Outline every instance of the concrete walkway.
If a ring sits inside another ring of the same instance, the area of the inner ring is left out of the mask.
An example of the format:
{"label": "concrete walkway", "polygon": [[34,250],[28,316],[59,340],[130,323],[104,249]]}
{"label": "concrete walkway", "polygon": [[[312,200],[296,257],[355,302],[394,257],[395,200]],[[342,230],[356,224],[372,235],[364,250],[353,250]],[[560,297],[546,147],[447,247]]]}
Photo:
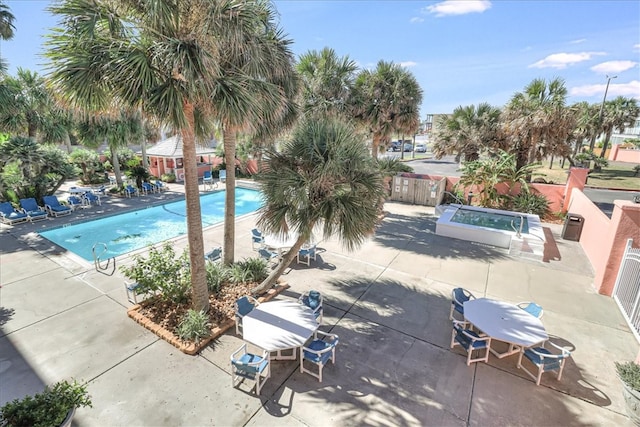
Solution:
{"label": "concrete walkway", "polygon": [[[318,260],[310,266],[293,265],[284,277],[292,287],[278,298],[294,298],[312,288],[322,292],[326,301],[323,329],[340,335],[336,364],[325,367],[323,382],[299,372],[297,362],[273,362],[272,374],[258,399],[247,386],[231,388],[229,356],[243,341],[230,330],[196,356],[185,355],[129,319],[122,274],[108,275],[38,236],[35,231],[73,221],[76,214],[90,217],[181,197],[178,185],[167,193],[134,199],[106,197],[102,207],[92,207],[68,217],[10,227],[2,226],[0,236],[0,403],[41,391],[45,384],[72,377],[87,382],[94,406],[77,410],[74,426],[350,426],[373,425],[377,426],[632,425],[627,417],[613,361],[635,360],[639,347],[612,299],[594,292],[592,270],[578,243],[560,239],[561,226],[544,224],[555,242],[547,246],[544,263],[510,258],[504,250],[436,236],[434,209],[388,202],[384,223],[357,251],[349,253],[335,240],[321,242]],[[451,290],[461,285],[476,295],[514,302],[535,301],[545,308],[543,323],[554,340],[574,349],[559,383],[553,374],[545,374],[539,387],[516,367],[517,355],[466,367],[464,351],[450,349],[451,323],[448,318]],[[251,215],[237,221],[235,259],[256,256],[251,249],[250,231],[256,219]],[[205,230],[205,247],[222,245],[221,226]],[[186,238],[175,240],[178,250],[186,246]],[[118,267],[128,260],[119,258]]]}

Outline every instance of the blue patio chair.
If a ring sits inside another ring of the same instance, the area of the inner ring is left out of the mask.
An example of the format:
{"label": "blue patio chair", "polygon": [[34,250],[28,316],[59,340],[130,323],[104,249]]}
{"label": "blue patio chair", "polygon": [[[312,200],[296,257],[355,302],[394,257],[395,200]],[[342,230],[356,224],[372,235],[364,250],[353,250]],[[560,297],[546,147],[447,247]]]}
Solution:
{"label": "blue patio chair", "polygon": [[539,319],[542,318],[543,314],[543,309],[541,306],[534,302],[522,302],[516,305],[518,306],[518,307]]}
{"label": "blue patio chair", "polygon": [[304,244],[298,252],[297,257],[297,263],[303,263],[310,267],[310,262],[312,259],[316,262],[316,253],[317,251],[316,244],[312,244],[308,245]]}
{"label": "blue patio chair", "polygon": [[130,198],[135,195],[136,197],[138,194],[138,189],[129,184],[125,186],[124,190],[123,190],[125,195],[129,198]]}
{"label": "blue patio chair", "polygon": [[322,322],[323,314],[323,298],[320,292],[311,289],[308,293],[304,293],[299,297],[298,302],[306,306],[312,310],[319,324]]}
{"label": "blue patio chair", "polygon": [[98,188],[92,191],[101,195],[106,195],[106,193],[107,189],[105,185],[103,185]]}
{"label": "blue patio chair", "polygon": [[155,186],[147,182],[142,182],[142,190],[144,194],[155,193]]}
{"label": "blue patio chair", "polygon": [[258,244],[258,248],[262,247],[264,243],[264,235],[256,228],[255,228],[251,230],[252,236],[252,249],[256,251],[256,243]]}
{"label": "blue patio chair", "polygon": [[464,316],[463,304],[471,299],[475,299],[475,296],[470,292],[463,288],[455,288],[452,292],[452,296],[450,316],[450,320],[454,320],[454,311],[459,313]]}
{"label": "blue patio chair", "polygon": [[69,206],[63,205],[60,203],[56,196],[51,195],[49,196],[44,196],[43,201],[45,204],[45,210],[48,211],[49,215],[56,217],[61,216],[67,215],[71,213],[73,209]]}
{"label": "blue patio chair", "polygon": [[[335,364],[336,355],[335,351],[339,341],[338,335],[323,332],[316,329],[312,338],[311,342],[300,348],[300,372],[309,374],[317,378],[322,383],[322,375],[324,366],[330,361]],[[318,370],[317,374],[305,366],[305,361],[317,366]]]}
{"label": "blue patio chair", "polygon": [[230,356],[231,366],[232,387],[236,388],[236,381],[238,384],[246,378],[255,382],[256,395],[260,395],[261,388],[263,387],[264,383],[270,376],[270,366],[269,353],[263,350],[261,355],[252,354],[247,351],[247,344],[245,343]]}
{"label": "blue patio chair", "polygon": [[240,336],[240,330],[242,327],[242,318],[253,310],[260,303],[256,299],[250,296],[244,296],[236,300],[235,305],[236,330],[236,334]]}
{"label": "blue patio chair", "polygon": [[222,254],[222,247],[217,247],[212,250],[206,253],[205,254],[205,260],[212,262],[218,261],[221,260]]}
{"label": "blue patio chair", "polygon": [[223,169],[219,171],[219,178],[220,182],[226,182],[226,170]]}
{"label": "blue patio chair", "polygon": [[[467,367],[471,363],[481,361],[488,362],[491,337],[487,336],[482,336],[470,329],[467,329],[468,322],[463,321],[453,320],[453,326],[451,342],[451,348],[453,348],[457,345],[460,345],[467,353]],[[476,358],[472,358],[473,354],[475,350],[484,350],[484,356]]]}
{"label": "blue patio chair", "polygon": [[209,171],[204,171],[203,176],[203,183],[209,183],[209,184],[213,183],[213,180],[212,173],[209,169]]}
{"label": "blue patio chair", "polygon": [[278,252],[274,252],[268,249],[263,247],[258,250],[259,256],[267,261],[268,263],[273,264],[277,264],[278,261],[280,256]]}
{"label": "blue patio chair", "polygon": [[48,216],[47,212],[45,211],[43,207],[39,206],[34,198],[26,198],[24,199],[20,199],[20,205],[24,213],[28,215],[29,219],[31,222],[39,220],[46,219]]}
{"label": "blue patio chair", "polygon": [[163,183],[163,182],[159,180],[155,180],[155,185],[159,192],[168,190],[168,186]]}
{"label": "blue patio chair", "polygon": [[0,219],[2,223],[9,225],[29,220],[29,217],[26,213],[17,211],[10,202],[0,202]]}
{"label": "blue patio chair", "polygon": [[83,195],[89,206],[94,205],[101,205],[101,203],[100,196],[95,194],[91,192],[88,192]]}
{"label": "blue patio chair", "polygon": [[68,196],[67,201],[72,209],[75,210],[79,208],[87,207],[85,199],[81,198],[77,196]]}
{"label": "blue patio chair", "polygon": [[[553,371],[557,372],[557,380],[561,380],[563,369],[566,361],[570,356],[570,351],[549,341],[547,341],[539,347],[530,348],[521,350],[517,365],[518,369],[523,369],[531,378],[535,380],[537,386],[540,384],[541,377],[543,373]],[[531,362],[537,369],[537,373],[533,373],[527,369],[522,364],[523,356]],[[547,343],[551,348],[545,347]]]}

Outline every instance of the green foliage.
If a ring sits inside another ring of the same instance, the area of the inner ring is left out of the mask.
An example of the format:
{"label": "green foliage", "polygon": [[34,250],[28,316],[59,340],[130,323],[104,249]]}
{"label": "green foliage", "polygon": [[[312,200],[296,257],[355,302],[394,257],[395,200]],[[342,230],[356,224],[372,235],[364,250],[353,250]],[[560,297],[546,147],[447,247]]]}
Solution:
{"label": "green foliage", "polygon": [[148,258],[138,255],[133,255],[134,263],[129,266],[124,266],[120,269],[126,277],[139,284],[141,293],[159,294],[161,299],[178,304],[188,302],[190,295],[190,270],[188,266],[188,254],[185,250],[178,259],[170,243],[165,242],[160,250],[151,245]]}
{"label": "green foliage", "polygon": [[640,174],[640,165],[637,165],[633,167],[634,175],[635,176],[639,176]]}
{"label": "green foliage", "polygon": [[194,341],[197,345],[202,338],[210,336],[211,332],[209,320],[206,312],[189,309],[181,321],[176,330],[178,337],[184,341]]}
{"label": "green foliage", "polygon": [[398,173],[402,172],[411,173],[414,171],[412,167],[403,162],[396,158],[388,158],[384,158],[378,159],[378,165],[381,172],[385,176],[394,176]]}
{"label": "green foliage", "polygon": [[[528,178],[536,174],[534,172],[540,164],[529,164],[517,169],[516,155],[501,150],[494,156],[464,163],[462,167],[462,176],[456,186],[456,192],[463,188],[470,188],[478,196],[480,205],[484,207],[500,207],[507,203],[519,184],[519,193],[529,193]],[[507,190],[506,194],[499,191],[499,185],[505,185]]]}
{"label": "green foliage", "polygon": [[91,184],[91,177],[97,173],[102,167],[99,156],[95,151],[84,149],[75,149],[69,156],[70,162],[78,167],[82,170],[82,181],[87,184]]}
{"label": "green foliage", "polygon": [[0,425],[11,427],[48,427],[60,425],[65,418],[69,410],[73,408],[92,406],[91,399],[84,384],[80,384],[75,380],[71,383],[65,380],[57,383],[50,387],[46,387],[43,392],[7,403],[0,409]]}
{"label": "green foliage", "polygon": [[508,199],[508,204],[502,208],[518,212],[533,214],[543,217],[549,213],[549,201],[543,194],[529,193],[523,193],[513,196]]}
{"label": "green foliage", "polygon": [[268,265],[267,261],[261,258],[249,258],[241,261],[236,264],[246,272],[246,281],[251,282],[260,282],[268,276],[269,272]]}
{"label": "green foliage", "polygon": [[161,175],[161,180],[168,183],[174,183],[176,180],[176,175],[172,173],[165,173]]}
{"label": "green foliage", "polygon": [[624,362],[626,363],[615,362],[616,370],[619,377],[626,385],[635,390],[640,392],[640,365],[633,362]]}
{"label": "green foliage", "polygon": [[136,180],[136,184],[138,188],[142,188],[142,181],[148,181],[151,175],[148,170],[139,164],[132,165],[133,162],[137,162],[137,160],[133,160],[129,162],[130,166],[125,173],[129,178]]}
{"label": "green foliage", "polygon": [[584,166],[585,167],[589,167],[591,161],[595,162],[594,163],[594,167],[599,169],[600,168],[609,166],[607,159],[602,158],[598,156],[590,150],[584,150],[583,152],[578,154],[574,157],[574,161]]}
{"label": "green foliage", "polygon": [[229,268],[223,264],[219,262],[205,262],[207,284],[209,292],[214,293],[218,293],[223,285],[229,281]]}

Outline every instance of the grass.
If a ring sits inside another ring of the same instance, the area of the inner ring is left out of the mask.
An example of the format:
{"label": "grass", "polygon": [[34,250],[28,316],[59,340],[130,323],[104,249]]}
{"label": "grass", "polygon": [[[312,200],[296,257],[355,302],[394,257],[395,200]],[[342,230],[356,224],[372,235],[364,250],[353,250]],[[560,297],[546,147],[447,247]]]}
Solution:
{"label": "grass", "polygon": [[[635,164],[619,162],[609,162],[609,166],[604,168],[600,171],[594,171],[590,173],[587,181],[587,185],[593,187],[636,190],[640,189],[640,176],[635,176],[634,168]],[[547,163],[536,171],[549,183],[562,184],[566,183],[569,167],[568,163],[565,164],[565,168],[560,168],[559,163],[555,161],[553,168],[549,169]]]}

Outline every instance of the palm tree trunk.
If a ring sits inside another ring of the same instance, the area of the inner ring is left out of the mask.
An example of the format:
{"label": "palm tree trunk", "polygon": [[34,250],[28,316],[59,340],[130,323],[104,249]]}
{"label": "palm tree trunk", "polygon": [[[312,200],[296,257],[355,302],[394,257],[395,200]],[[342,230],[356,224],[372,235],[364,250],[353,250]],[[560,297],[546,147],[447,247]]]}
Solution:
{"label": "palm tree trunk", "polygon": [[187,119],[188,125],[181,130],[183,146],[184,184],[185,189],[187,230],[189,245],[189,255],[191,271],[192,299],[193,306],[195,310],[208,312],[210,306],[208,289],[206,279],[206,273],[204,253],[204,247],[198,177],[194,128],[194,105],[185,100],[184,105],[184,112]]}
{"label": "palm tree trunk", "polygon": [[300,235],[292,248],[286,254],[278,265],[262,283],[252,290],[252,294],[257,295],[266,292],[285,271],[297,255],[299,250],[308,238],[304,236]]}
{"label": "palm tree trunk", "polygon": [[602,150],[599,157],[602,158],[604,158],[606,150],[607,150],[610,139],[612,134],[612,130],[611,130],[607,132],[606,135],[603,145]]}
{"label": "palm tree trunk", "polygon": [[119,188],[123,186],[122,174],[120,168],[117,152],[118,151],[110,147],[112,158],[112,164],[116,181],[116,183]]}
{"label": "palm tree trunk", "polygon": [[376,159],[377,161],[378,155],[379,147],[381,139],[381,135],[377,133],[374,133],[372,139],[372,155],[375,161]]}
{"label": "palm tree trunk", "polygon": [[235,130],[229,126],[224,126],[223,131],[223,140],[226,169],[226,178],[225,211],[223,250],[223,261],[225,265],[232,265],[234,261],[235,229],[235,165],[236,135]]}
{"label": "palm tree trunk", "polygon": [[68,153],[70,154],[72,151],[72,149],[70,137],[69,133],[65,131],[64,138],[64,143]]}

